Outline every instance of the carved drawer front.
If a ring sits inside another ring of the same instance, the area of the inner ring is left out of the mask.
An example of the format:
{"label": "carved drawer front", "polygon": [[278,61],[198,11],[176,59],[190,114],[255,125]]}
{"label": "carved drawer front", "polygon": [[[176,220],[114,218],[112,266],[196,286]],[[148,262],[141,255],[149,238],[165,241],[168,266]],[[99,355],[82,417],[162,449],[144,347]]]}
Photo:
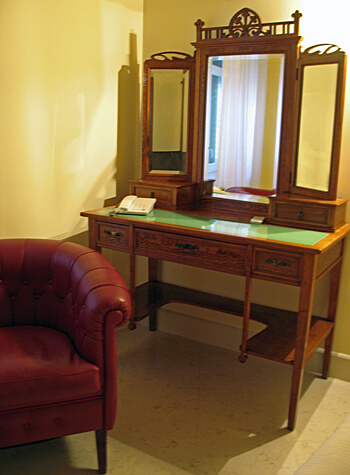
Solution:
{"label": "carved drawer front", "polygon": [[271,197],[270,201],[269,222],[271,223],[289,225],[297,227],[333,232],[337,228],[345,223],[347,200],[339,198],[333,201],[325,202],[314,200],[305,201],[294,199]]}
{"label": "carved drawer front", "polygon": [[246,248],[244,245],[233,245],[235,244],[216,242],[216,241],[170,234],[161,232],[153,232],[145,230],[137,230],[135,241],[135,253],[147,256],[205,268],[237,274],[245,274]]}
{"label": "carved drawer front", "polygon": [[301,269],[301,263],[302,255],[297,253],[293,253],[280,251],[276,251],[259,248],[254,248],[253,262],[252,275],[261,278],[265,278],[269,280],[274,280],[289,283],[300,283]]}
{"label": "carved drawer front", "polygon": [[173,194],[171,189],[160,189],[157,187],[153,187],[153,188],[148,185],[135,185],[132,193],[140,197],[152,198],[156,198],[157,201],[157,205],[161,206],[170,205],[168,206],[175,205]]}
{"label": "carved drawer front", "polygon": [[122,225],[115,225],[111,224],[97,223],[97,243],[101,245],[106,245],[110,248],[123,251],[128,251],[129,249],[128,243],[129,237],[129,227]]}
{"label": "carved drawer front", "polygon": [[316,206],[294,203],[276,202],[276,217],[282,219],[291,221],[313,223],[326,226],[328,224],[329,220],[330,209],[325,206]]}
{"label": "carved drawer front", "polygon": [[161,207],[167,209],[175,209],[177,208],[193,202],[195,194],[195,187],[193,183],[185,184],[155,183],[155,182],[139,180],[131,180],[129,183],[129,192],[140,197],[155,198],[157,199],[156,207]]}

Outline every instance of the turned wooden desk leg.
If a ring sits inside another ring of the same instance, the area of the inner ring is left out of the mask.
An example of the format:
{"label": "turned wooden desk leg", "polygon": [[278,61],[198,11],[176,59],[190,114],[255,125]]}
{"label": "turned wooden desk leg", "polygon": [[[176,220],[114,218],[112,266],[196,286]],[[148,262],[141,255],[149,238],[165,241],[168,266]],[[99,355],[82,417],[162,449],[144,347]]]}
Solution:
{"label": "turned wooden desk leg", "polygon": [[249,329],[250,310],[251,304],[251,294],[252,282],[251,273],[252,251],[252,246],[249,246],[247,254],[246,271],[245,295],[244,299],[243,320],[242,341],[241,341],[239,361],[243,363],[246,361],[247,356],[246,352],[247,348],[247,344]]}
{"label": "turned wooden desk leg", "polygon": [[[328,313],[328,320],[329,320],[335,323],[337,306],[338,297],[340,285],[341,270],[342,266],[342,260],[331,270],[331,278],[329,298]],[[328,336],[325,341],[323,363],[322,377],[325,379],[328,377],[329,367],[331,355],[332,344],[334,332],[334,326],[332,330]]]}
{"label": "turned wooden desk leg", "polygon": [[242,339],[240,348],[240,352],[239,361],[243,363],[246,361],[247,356],[246,352],[247,348],[247,344],[249,328],[250,311],[251,301],[251,292],[252,280],[250,275],[246,276],[245,294],[244,307],[243,322]]}
{"label": "turned wooden desk leg", "polygon": [[310,255],[304,255],[302,277],[300,290],[298,318],[296,336],[295,355],[294,359],[290,398],[288,421],[288,429],[293,430],[295,426],[297,411],[301,390],[305,364],[305,359],[309,333],[312,312],[312,308],[315,284],[315,273],[317,257]]}
{"label": "turned wooden desk leg", "polygon": [[136,277],[136,270],[135,255],[133,251],[132,242],[130,245],[130,256],[129,263],[130,261],[129,282],[129,291],[131,299],[132,307],[132,311],[130,320],[128,326],[130,330],[134,330],[136,327],[135,319],[136,309],[135,293],[136,283],[135,285]]}
{"label": "turned wooden desk leg", "polygon": [[101,247],[97,245],[96,223],[96,220],[91,218],[89,218],[88,238],[89,242],[89,247],[94,250],[95,250],[100,253],[101,253]]}
{"label": "turned wooden desk leg", "polygon": [[[158,259],[150,258],[148,260],[148,265],[149,281],[152,282],[156,282],[158,279]],[[152,331],[156,331],[157,329],[157,311],[153,311],[153,312],[149,314],[149,330]]]}

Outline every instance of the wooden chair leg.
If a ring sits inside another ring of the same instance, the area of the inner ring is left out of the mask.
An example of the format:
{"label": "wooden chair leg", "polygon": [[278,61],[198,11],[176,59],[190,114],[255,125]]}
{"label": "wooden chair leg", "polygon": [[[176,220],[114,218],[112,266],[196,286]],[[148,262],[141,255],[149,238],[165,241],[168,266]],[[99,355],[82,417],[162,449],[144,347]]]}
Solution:
{"label": "wooden chair leg", "polygon": [[104,430],[96,430],[95,433],[97,451],[98,461],[98,473],[101,474],[105,474],[107,471],[107,432]]}

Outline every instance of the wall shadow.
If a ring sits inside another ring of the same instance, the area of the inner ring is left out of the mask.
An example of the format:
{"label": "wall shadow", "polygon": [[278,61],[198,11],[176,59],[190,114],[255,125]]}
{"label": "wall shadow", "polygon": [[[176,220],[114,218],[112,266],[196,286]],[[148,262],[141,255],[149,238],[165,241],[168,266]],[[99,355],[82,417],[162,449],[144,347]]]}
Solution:
{"label": "wall shadow", "polygon": [[141,138],[140,88],[139,71],[140,67],[138,63],[137,52],[137,35],[130,32],[129,43],[130,52],[129,57],[129,65],[123,65],[118,74],[118,96],[117,119],[117,150],[116,197],[116,202],[119,202],[125,195],[129,194],[129,187],[128,180],[139,177],[141,168]]}

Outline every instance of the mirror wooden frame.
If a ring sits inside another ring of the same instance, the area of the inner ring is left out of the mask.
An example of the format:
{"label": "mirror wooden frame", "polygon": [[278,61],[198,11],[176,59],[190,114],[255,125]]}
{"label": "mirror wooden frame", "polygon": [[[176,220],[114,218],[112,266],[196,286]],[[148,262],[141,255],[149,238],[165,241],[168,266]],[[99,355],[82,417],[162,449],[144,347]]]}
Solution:
{"label": "mirror wooden frame", "polygon": [[[293,150],[283,168],[282,179],[279,183],[277,195],[270,198],[269,214],[268,221],[273,224],[332,232],[345,223],[347,199],[337,198],[337,190],[344,100],[346,68],[346,55],[336,45],[317,45],[308,48],[300,54],[298,65],[298,77],[296,94],[297,100],[297,108],[296,121],[294,125],[294,135]],[[301,100],[303,84],[303,70],[304,66],[330,64],[333,63],[338,64],[338,70],[335,100],[335,107],[329,175],[328,192],[305,187],[297,186],[296,182],[298,159],[299,126],[301,110]]]}
{"label": "mirror wooden frame", "polygon": [[196,75],[197,83],[195,113],[195,120],[194,161],[196,165],[193,178],[198,182],[203,181],[203,169],[206,95],[207,91],[207,74],[208,58],[212,56],[261,54],[281,54],[285,55],[283,96],[280,153],[279,163],[284,163],[292,148],[294,114],[295,106],[294,101],[295,73],[297,66],[297,52],[301,38],[298,34],[300,13],[294,12],[294,21],[262,24],[257,14],[251,10],[245,8],[234,15],[227,27],[204,28],[204,23],[200,20],[196,21],[197,33],[197,41],[193,44],[196,49]]}
{"label": "mirror wooden frame", "polygon": [[[152,55],[150,59],[145,61],[144,66],[143,93],[143,119],[142,180],[161,181],[187,182],[191,181],[192,169],[193,115],[195,58],[187,53],[172,51],[162,52]],[[189,72],[189,81],[188,110],[186,168],[184,174],[150,173],[150,163],[149,159],[150,155],[151,120],[152,104],[151,81],[151,73],[156,70],[185,70]]]}
{"label": "mirror wooden frame", "polygon": [[[346,55],[338,46],[322,44],[309,47],[301,52],[298,62],[297,103],[297,108],[298,114],[296,118],[296,124],[294,128],[295,134],[291,168],[291,177],[290,182],[281,184],[280,193],[290,193],[293,195],[301,195],[323,200],[336,200],[337,196],[337,191],[340,151],[345,89],[346,63]],[[302,104],[303,82],[305,67],[315,65],[329,65],[335,63],[338,67],[336,83],[335,102],[334,119],[332,137],[328,191],[319,191],[311,188],[303,187],[297,185],[298,144],[300,133],[300,124]]]}

